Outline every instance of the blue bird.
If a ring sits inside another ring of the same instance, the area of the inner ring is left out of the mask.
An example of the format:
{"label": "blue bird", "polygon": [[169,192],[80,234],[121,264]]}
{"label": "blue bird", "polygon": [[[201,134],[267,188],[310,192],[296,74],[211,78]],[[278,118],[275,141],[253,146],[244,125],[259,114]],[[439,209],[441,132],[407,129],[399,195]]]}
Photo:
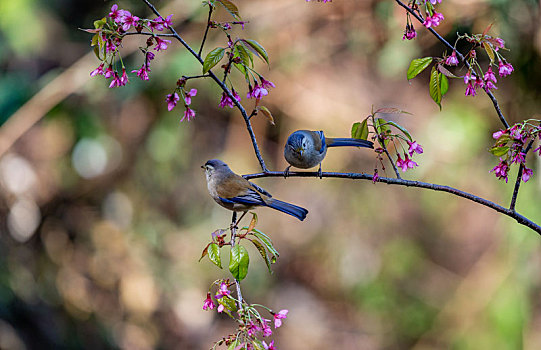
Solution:
{"label": "blue bird", "polygon": [[284,150],[284,157],[290,165],[284,171],[286,178],[291,166],[303,169],[313,168],[319,164],[318,172],[321,179],[322,174],[321,169],[321,163],[326,155],[328,147],[340,147],[347,146],[373,148],[373,142],[365,140],[348,138],[325,138],[323,131],[296,130],[288,138]]}
{"label": "blue bird", "polygon": [[220,205],[225,208],[236,212],[239,211],[245,212],[256,207],[269,207],[295,217],[300,220],[304,220],[308,212],[307,210],[301,207],[275,199],[267,191],[233,172],[225,162],[215,159],[207,161],[202,167],[205,171],[208,190],[213,199]]}

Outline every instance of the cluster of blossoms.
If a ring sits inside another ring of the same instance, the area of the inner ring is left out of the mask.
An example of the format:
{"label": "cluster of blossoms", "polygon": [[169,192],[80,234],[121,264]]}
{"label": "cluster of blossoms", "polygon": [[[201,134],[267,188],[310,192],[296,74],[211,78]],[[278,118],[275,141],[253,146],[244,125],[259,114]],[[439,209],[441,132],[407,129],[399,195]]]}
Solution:
{"label": "cluster of blossoms", "polygon": [[[242,310],[239,310],[240,324],[238,332],[221,341],[216,345],[221,345],[222,342],[229,346],[234,343],[236,349],[260,349],[275,350],[274,341],[267,343],[258,339],[257,336],[268,337],[272,335],[273,331],[270,325],[273,322],[275,330],[282,325],[282,320],[287,318],[288,310],[281,310],[278,312],[274,312],[267,308],[261,305],[256,305],[266,309],[272,316],[272,320],[263,318],[253,305],[244,305]],[[234,300],[231,296],[227,281],[217,281],[212,285],[219,285],[218,289],[214,297],[218,305],[218,307],[213,300],[209,291],[203,305],[203,310],[212,310],[217,307],[217,312],[221,313],[225,311],[228,315],[232,316]],[[233,301],[232,304],[227,301]]]}
{"label": "cluster of blossoms", "polygon": [[177,104],[180,99],[178,92],[182,95],[184,102],[185,111],[181,122],[185,121],[189,121],[195,117],[195,111],[189,107],[192,101],[191,98],[197,95],[197,89],[191,89],[190,91],[186,91],[184,88],[186,82],[186,78],[182,78],[177,81],[177,87],[174,92],[166,96],[167,107],[170,112]]}
{"label": "cluster of blossoms", "polygon": [[[525,147],[527,143],[541,136],[541,128],[538,120],[532,120],[531,119],[514,125],[507,129],[494,132],[492,136],[496,141],[495,145],[491,148],[490,152],[499,158],[499,163],[489,172],[493,172],[498,179],[503,179],[508,183],[508,173],[512,164],[520,164],[524,166],[521,180],[527,183],[534,171],[526,167],[526,152]],[[541,145],[533,151],[541,157]],[[539,125],[532,125],[534,121]]]}
{"label": "cluster of blossoms", "polygon": [[[441,3],[441,0],[416,0],[414,1],[410,1],[409,5],[413,11],[417,12],[417,14],[422,15],[422,13],[418,7],[423,6],[425,9],[425,16],[424,20],[422,24],[427,28],[435,27],[439,25],[444,19],[444,15],[435,11],[435,6],[437,3]],[[417,34],[411,20],[409,12],[408,11],[407,16],[406,28],[405,28],[403,39],[411,40],[415,38]]]}
{"label": "cluster of blossoms", "polygon": [[396,162],[396,166],[405,172],[409,169],[413,169],[415,167],[419,165],[411,159],[414,153],[421,154],[423,153],[423,149],[421,145],[415,141],[411,142],[407,141],[408,147],[409,145],[408,151],[404,151],[404,160],[398,152],[398,158]]}

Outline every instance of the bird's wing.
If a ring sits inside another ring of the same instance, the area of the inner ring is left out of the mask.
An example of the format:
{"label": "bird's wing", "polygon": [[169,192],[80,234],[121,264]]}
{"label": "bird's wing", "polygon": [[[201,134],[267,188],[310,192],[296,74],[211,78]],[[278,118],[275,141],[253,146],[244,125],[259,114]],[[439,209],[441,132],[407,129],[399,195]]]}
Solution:
{"label": "bird's wing", "polygon": [[325,137],[323,131],[309,131],[310,134],[313,140],[314,146],[314,147],[319,153],[323,153],[325,150],[326,146],[325,141]]}
{"label": "bird's wing", "polygon": [[272,197],[272,195],[264,189],[255,184],[250,181],[249,180],[250,185],[259,192],[267,196],[268,197]]}
{"label": "bird's wing", "polygon": [[225,179],[219,187],[218,194],[221,200],[227,203],[236,203],[252,205],[266,205],[264,198],[265,193],[263,191],[263,197],[257,189],[253,187],[254,185],[247,180],[236,174],[233,174]]}

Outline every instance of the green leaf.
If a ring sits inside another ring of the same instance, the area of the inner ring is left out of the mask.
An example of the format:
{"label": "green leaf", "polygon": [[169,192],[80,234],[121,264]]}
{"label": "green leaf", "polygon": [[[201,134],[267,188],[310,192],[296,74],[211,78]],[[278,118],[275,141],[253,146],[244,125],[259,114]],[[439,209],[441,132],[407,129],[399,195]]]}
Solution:
{"label": "green leaf", "polygon": [[438,64],[437,67],[438,71],[440,72],[447,77],[455,78],[459,78],[458,77],[445,68],[442,64]]}
{"label": "green leaf", "polygon": [[224,6],[225,9],[235,18],[240,20],[241,19],[238,8],[237,7],[234,3],[229,0],[218,0],[219,3]]}
{"label": "green leaf", "polygon": [[435,66],[433,66],[431,72],[430,77],[429,88],[429,92],[430,96],[434,101],[439,106],[441,111],[441,102],[442,98],[441,83],[441,79],[442,73],[438,72]]}
{"label": "green leaf", "polygon": [[211,68],[212,68],[224,57],[225,49],[223,48],[218,47],[208,53],[203,63],[203,74],[207,73]]}
{"label": "green leaf", "polygon": [[265,348],[262,343],[259,339],[254,339],[256,340],[252,340],[252,344],[254,348],[254,350],[265,350]]}
{"label": "green leaf", "polygon": [[234,49],[234,54],[240,58],[242,62],[245,66],[252,66],[253,68],[253,56],[252,52],[247,49],[242,45],[236,45]]}
{"label": "green leaf", "polygon": [[256,229],[252,230],[252,234],[260,240],[265,246],[274,256],[279,257],[279,252],[275,249],[271,240],[267,235],[260,231]]}
{"label": "green leaf", "polygon": [[441,75],[440,78],[440,85],[441,93],[442,97],[447,93],[449,86],[448,78],[444,75]]}
{"label": "green leaf", "polygon": [[231,313],[237,310],[237,305],[234,299],[229,296],[225,296],[217,300],[218,303],[223,305],[225,310],[224,310],[228,315],[232,317]]}
{"label": "green leaf", "polygon": [[268,120],[272,125],[275,125],[274,119],[270,111],[267,107],[263,106],[257,106],[256,109],[262,113]]}
{"label": "green leaf", "polygon": [[398,108],[387,107],[385,108],[380,108],[371,114],[375,114],[374,115],[379,113],[386,114],[407,114],[411,115],[413,114],[406,111],[398,109]]}
{"label": "green leaf", "polygon": [[234,350],[241,345],[241,341],[239,339],[235,339],[228,347],[227,350]]}
{"label": "green leaf", "polygon": [[93,22],[95,29],[101,29],[107,22],[106,18],[104,17],[103,19],[97,20]]}
{"label": "green leaf", "polygon": [[407,79],[409,80],[415,77],[430,65],[433,59],[432,57],[423,57],[425,58],[420,58],[412,60],[408,69],[407,74]]}
{"label": "green leaf", "polygon": [[255,246],[259,252],[266,264],[270,274],[271,272],[272,274],[271,266],[271,262],[266,250],[262,243],[260,241],[253,239],[249,239]]}
{"label": "green leaf", "polygon": [[266,51],[257,41],[249,39],[240,39],[240,40],[244,45],[247,48],[253,52],[266,61],[267,64],[269,64],[269,60],[268,55]]}
{"label": "green leaf", "polygon": [[507,146],[500,147],[497,146],[492,148],[488,151],[491,153],[495,156],[500,157],[508,153],[508,152],[510,148],[511,147]]}
{"label": "green leaf", "polygon": [[238,70],[244,75],[246,80],[248,81],[249,77],[247,68],[242,64],[234,63],[233,62],[233,66]]}
{"label": "green leaf", "polygon": [[369,134],[368,125],[368,117],[361,122],[357,122],[353,124],[351,131],[351,137],[357,139],[367,140]]}
{"label": "green leaf", "polygon": [[[390,130],[385,119],[381,118],[377,118],[376,120],[375,118],[375,128],[377,133],[386,135],[390,133]],[[384,140],[384,145],[381,145],[381,140],[379,136],[378,138],[378,144],[379,142],[382,147],[387,145],[390,141],[388,138]]]}
{"label": "green leaf", "polygon": [[215,243],[211,243],[208,247],[208,256],[210,261],[220,268],[222,268],[221,261],[220,253],[220,249],[218,245]]}
{"label": "green leaf", "polygon": [[410,141],[414,141],[413,140],[409,132],[405,128],[398,124],[392,121],[387,121],[387,124],[395,127],[401,131]]}
{"label": "green leaf", "polygon": [[488,42],[484,41],[483,40],[482,45],[483,47],[489,57],[492,63],[493,61],[494,63],[495,55],[491,45]]}
{"label": "green leaf", "polygon": [[230,255],[229,269],[235,279],[239,281],[243,280],[246,276],[248,271],[249,259],[248,250],[247,252],[246,248],[239,244],[238,244],[231,248]]}

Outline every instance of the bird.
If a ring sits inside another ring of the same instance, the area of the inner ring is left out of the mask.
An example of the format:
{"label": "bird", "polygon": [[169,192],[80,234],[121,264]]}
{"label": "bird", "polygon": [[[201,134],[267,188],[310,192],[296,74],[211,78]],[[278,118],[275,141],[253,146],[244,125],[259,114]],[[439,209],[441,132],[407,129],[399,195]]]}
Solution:
{"label": "bird", "polygon": [[348,138],[326,138],[323,131],[297,130],[288,137],[284,150],[284,157],[290,165],[284,170],[284,176],[287,177],[291,166],[303,169],[313,168],[319,164],[318,174],[320,178],[322,177],[321,166],[321,161],[325,158],[328,147],[334,147],[351,146],[369,148],[373,148],[373,142],[367,140]]}
{"label": "bird", "polygon": [[249,210],[258,207],[268,207],[290,215],[302,221],[306,218],[308,211],[304,208],[272,198],[271,194],[262,188],[240,176],[234,173],[227,164],[220,160],[216,159],[212,159],[207,161],[202,167],[205,171],[208,190],[212,198],[221,206],[234,212],[241,211],[245,213]]}

